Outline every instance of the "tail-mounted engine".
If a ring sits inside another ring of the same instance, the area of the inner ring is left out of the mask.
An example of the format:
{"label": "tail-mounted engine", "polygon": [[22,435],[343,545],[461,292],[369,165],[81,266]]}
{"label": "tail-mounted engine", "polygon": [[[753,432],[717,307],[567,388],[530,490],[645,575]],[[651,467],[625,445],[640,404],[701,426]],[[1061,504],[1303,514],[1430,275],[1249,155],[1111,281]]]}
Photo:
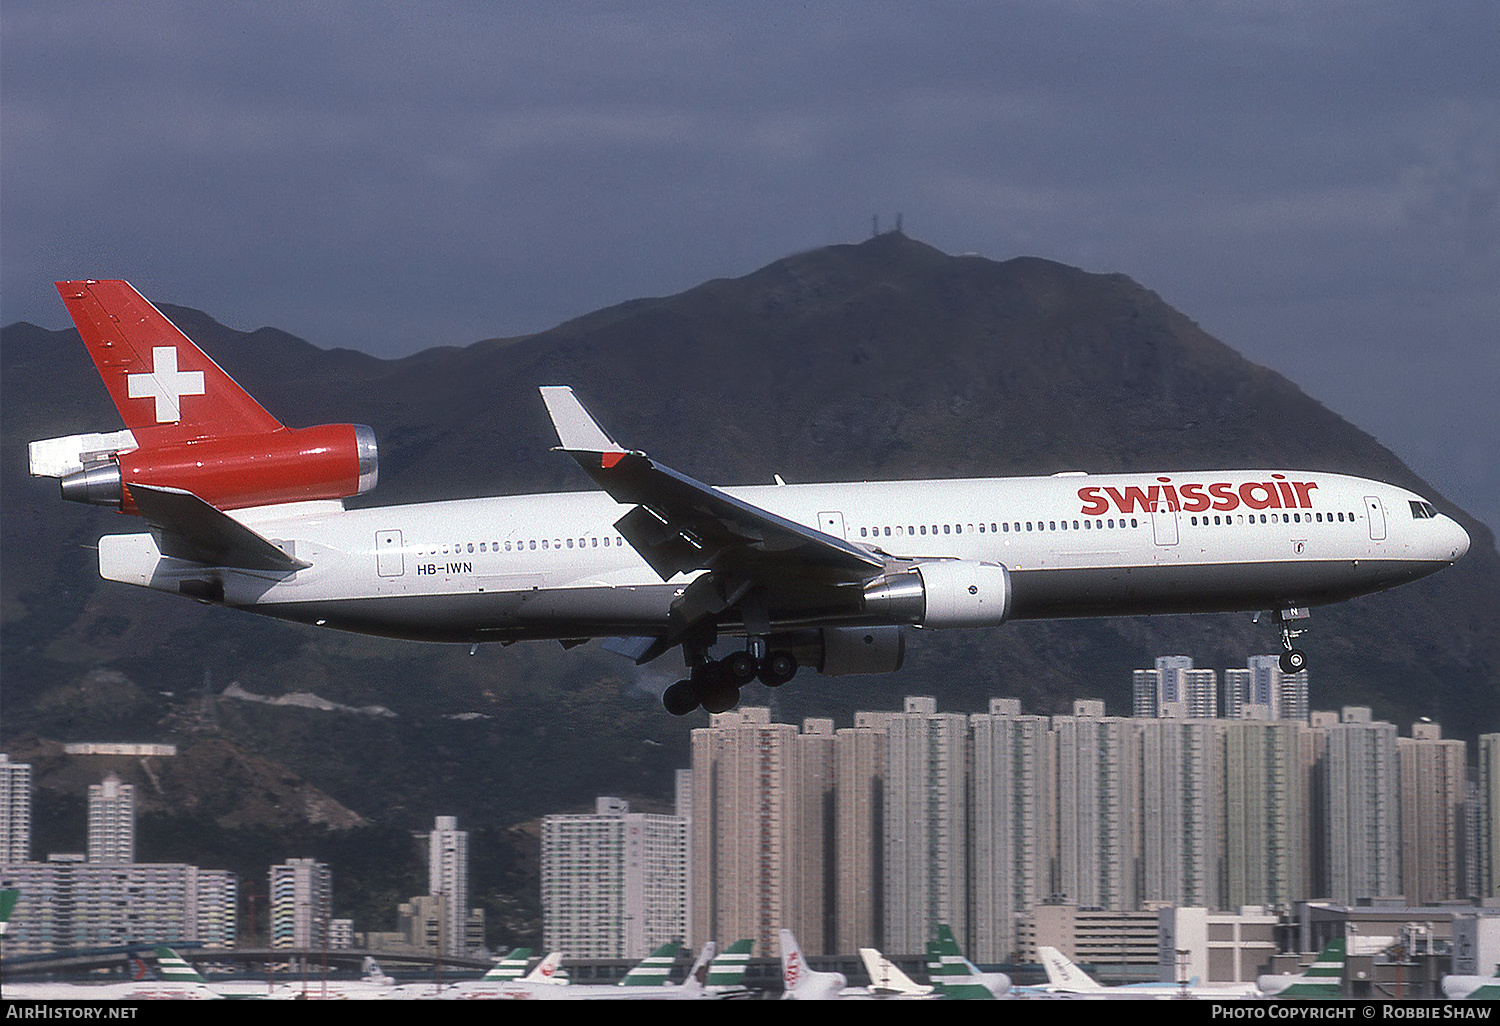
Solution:
{"label": "tail-mounted engine", "polygon": [[867,583],[864,588],[864,610],[890,622],[929,627],[995,626],[1005,621],[1010,613],[1012,591],[1009,571],[1004,565],[964,560],[940,560],[914,564],[910,568],[886,573]]}
{"label": "tail-mounted engine", "polygon": [[128,491],[134,483],[182,489],[223,510],[319,499],[340,499],[366,492],[375,487],[378,471],[377,447],[373,431],[368,426],[343,424],[279,430],[261,434],[206,438],[136,449],[129,431],[106,435],[83,435],[32,443],[32,474],[59,477],[63,499],[117,508],[130,514],[137,511]]}

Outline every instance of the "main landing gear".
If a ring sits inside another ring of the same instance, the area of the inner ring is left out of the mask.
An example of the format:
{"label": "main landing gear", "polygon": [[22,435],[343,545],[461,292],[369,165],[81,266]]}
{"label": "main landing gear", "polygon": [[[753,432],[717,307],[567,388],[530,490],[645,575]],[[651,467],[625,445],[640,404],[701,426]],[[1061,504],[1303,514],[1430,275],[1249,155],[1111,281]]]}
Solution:
{"label": "main landing gear", "polygon": [[1308,660],[1306,653],[1293,645],[1293,639],[1304,633],[1304,629],[1293,627],[1291,622],[1309,619],[1310,613],[1306,607],[1288,607],[1275,610],[1274,616],[1281,632],[1283,652],[1278,663],[1282,672],[1288,674],[1298,673],[1306,669]]}
{"label": "main landing gear", "polygon": [[763,639],[754,639],[746,650],[735,652],[719,660],[708,660],[701,650],[688,652],[690,668],[688,677],[669,686],[662,697],[663,706],[675,716],[686,715],[701,706],[710,713],[726,712],[738,704],[741,687],[758,678],[767,687],[778,687],[794,677],[798,669],[797,659],[788,651],[768,651]]}

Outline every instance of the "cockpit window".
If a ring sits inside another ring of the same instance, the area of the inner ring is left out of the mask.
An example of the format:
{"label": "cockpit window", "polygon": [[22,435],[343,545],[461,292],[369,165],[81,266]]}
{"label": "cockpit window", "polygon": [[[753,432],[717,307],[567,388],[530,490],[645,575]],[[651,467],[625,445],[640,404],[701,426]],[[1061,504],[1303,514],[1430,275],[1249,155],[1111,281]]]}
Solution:
{"label": "cockpit window", "polygon": [[1428,519],[1435,518],[1438,514],[1434,507],[1429,503],[1423,501],[1413,500],[1408,500],[1412,515],[1414,519]]}

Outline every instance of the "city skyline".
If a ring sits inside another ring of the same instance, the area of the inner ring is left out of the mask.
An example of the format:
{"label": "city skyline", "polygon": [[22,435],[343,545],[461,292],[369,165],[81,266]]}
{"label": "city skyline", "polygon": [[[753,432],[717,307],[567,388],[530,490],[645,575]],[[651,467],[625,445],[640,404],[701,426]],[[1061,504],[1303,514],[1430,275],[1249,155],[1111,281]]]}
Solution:
{"label": "city skyline", "polygon": [[[663,862],[648,844],[634,850],[635,875],[621,874],[618,897],[638,905],[646,893],[690,895],[653,934],[626,941],[632,954],[662,935],[753,937],[767,951],[782,927],[793,929],[811,953],[866,945],[917,950],[936,922],[951,925],[977,957],[998,962],[1020,950],[1028,912],[1056,902],[1126,912],[1159,904],[1225,910],[1246,906],[1280,907],[1316,897],[1349,904],[1361,898],[1449,901],[1494,887],[1492,775],[1468,787],[1468,747],[1428,721],[1413,723],[1409,738],[1361,706],[1272,719],[1269,695],[1281,691],[1281,708],[1296,709],[1306,672],[1281,680],[1260,656],[1225,671],[1224,687],[1243,690],[1246,702],[1194,703],[1184,690],[1162,686],[1163,669],[1198,689],[1217,690],[1217,672],[1165,655],[1154,670],[1132,671],[1138,701],[1143,673],[1153,676],[1156,716],[1111,717],[1099,699],[1077,699],[1070,714],[1028,714],[1017,699],[992,698],[985,713],[941,712],[931,697],[909,696],[899,710],[860,710],[846,728],[825,717],[779,724],[766,707],[719,715],[692,732],[693,765],[676,776],[675,816],[633,813],[620,799],[597,799],[595,813],[668,840]],[[430,899],[459,898],[425,913],[455,954],[482,943],[483,929],[466,910],[468,836],[451,816],[439,816],[427,836]],[[134,860],[134,788],[111,771],[89,789],[88,855],[52,854],[32,865],[69,873],[79,863],[130,865]],[[31,767],[4,758],[0,801],[15,824],[28,822]],[[616,921],[645,929],[657,914],[613,914]],[[595,923],[585,924],[602,946],[624,942]],[[1481,768],[1494,757],[1494,734],[1476,748]],[[551,825],[585,824],[587,815],[553,814]],[[1189,716],[1193,708],[1221,710],[1227,715]]]}

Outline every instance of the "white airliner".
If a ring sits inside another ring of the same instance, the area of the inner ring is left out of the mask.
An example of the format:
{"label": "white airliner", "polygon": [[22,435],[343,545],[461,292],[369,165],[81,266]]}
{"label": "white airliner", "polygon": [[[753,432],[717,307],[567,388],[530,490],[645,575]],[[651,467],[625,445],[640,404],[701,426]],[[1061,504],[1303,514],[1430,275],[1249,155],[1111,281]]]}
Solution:
{"label": "white airliner", "polygon": [[1339,935],[1330,940],[1307,969],[1297,974],[1262,975],[1257,977],[1256,986],[1262,996],[1281,999],[1336,999],[1343,996],[1343,981],[1347,951],[1347,939]]}
{"label": "white airliner", "polygon": [[1444,996],[1452,1000],[1461,1000],[1466,999],[1492,1001],[1500,1001],[1500,974],[1489,977],[1466,975],[1444,975],[1441,980],[1441,986]]}
{"label": "white airliner", "polygon": [[572,984],[558,986],[551,982],[536,983],[521,979],[502,985],[494,997],[504,1000],[716,1000],[720,995],[704,988],[710,965],[714,960],[718,945],[708,941],[701,950],[698,958],[681,984],[671,984],[669,977],[680,946],[674,943],[663,945],[631,969],[618,984]]}
{"label": "white airliner", "polygon": [[1202,984],[1197,979],[1181,982],[1147,982],[1109,986],[1100,983],[1055,948],[1047,946],[1038,946],[1038,953],[1048,977],[1048,989],[1054,993],[1093,999],[1173,999],[1202,998],[1233,1000],[1261,997],[1262,992],[1256,984]]}
{"label": "white airliner", "polygon": [[123,983],[86,984],[66,983],[5,983],[3,997],[18,1001],[38,1000],[83,1002],[100,1001],[189,1000],[211,1000],[223,997],[206,983],[204,979],[170,948],[159,946],[156,950],[160,978],[142,978]]}
{"label": "white airliner", "polygon": [[1014,987],[1009,976],[999,972],[982,973],[964,955],[949,925],[941,923],[937,927],[936,938],[927,944],[928,975],[940,993],[949,999],[990,1000],[1012,993]]}
{"label": "white airliner", "polygon": [[565,972],[561,972],[562,952],[550,952],[528,974],[526,967],[530,960],[531,949],[522,947],[514,950],[501,960],[480,979],[456,981],[445,984],[424,983],[404,985],[396,988],[390,996],[394,999],[411,999],[468,1000],[497,998],[504,987],[517,982],[533,985],[559,986],[568,984],[569,980]]}
{"label": "white airliner", "polygon": [[[1281,627],[1285,669],[1300,670],[1307,656],[1292,644],[1310,607],[1387,589],[1442,570],[1468,551],[1468,534],[1421,495],[1375,481],[1331,473],[1282,469],[818,484],[710,487],[614,442],[565,386],[540,390],[562,445],[603,491],[525,495],[348,510],[341,501],[374,487],[378,465],[373,431],[350,424],[290,429],[271,416],[133,288],[121,281],[58,282],[59,291],[127,429],[32,442],[31,473],[60,478],[63,497],[142,515],[151,533],[106,535],[98,544],[102,577],[303,623],[400,638],[471,644],[551,638],[569,645],[596,638],[643,663],[680,646],[689,672],[662,697],[672,713],[733,708],[741,686],[756,678],[777,687],[807,665],[829,675],[896,671],[902,664],[907,628],[986,627],[1014,619],[1269,609]],[[724,637],[744,640],[718,659],[710,651]]]}
{"label": "white airliner", "polygon": [[923,999],[938,997],[933,986],[918,985],[874,949],[862,948],[859,952],[872,981],[869,987],[850,987],[844,973],[815,971],[807,962],[793,933],[786,929],[780,929],[779,938],[783,988],[782,1000]]}

